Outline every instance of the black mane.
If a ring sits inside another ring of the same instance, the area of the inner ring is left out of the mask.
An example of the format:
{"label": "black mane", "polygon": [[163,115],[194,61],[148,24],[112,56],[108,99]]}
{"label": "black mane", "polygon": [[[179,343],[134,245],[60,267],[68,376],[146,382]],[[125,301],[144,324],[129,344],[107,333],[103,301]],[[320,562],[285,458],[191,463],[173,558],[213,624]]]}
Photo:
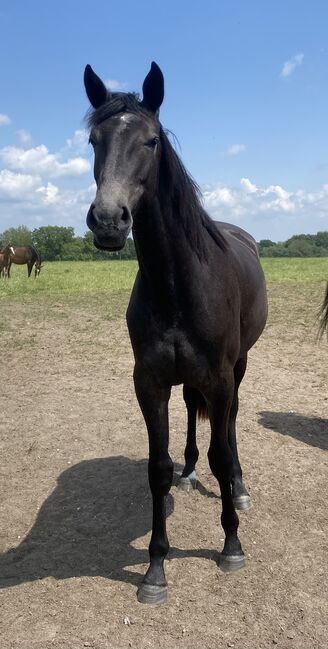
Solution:
{"label": "black mane", "polygon": [[[206,257],[206,242],[204,238],[204,228],[223,252],[228,247],[224,236],[217,228],[214,221],[209,217],[202,204],[201,189],[187,171],[168,138],[166,130],[160,125],[161,154],[161,184],[159,188],[160,198],[171,205],[171,215],[173,219],[178,217],[191,246],[200,259]],[[87,124],[90,129],[98,125],[107,119],[121,113],[127,112],[150,117],[149,112],[139,99],[139,95],[135,93],[108,93],[108,101],[97,109],[91,109],[87,114],[86,118]]]}
{"label": "black mane", "polygon": [[161,161],[162,167],[162,187],[159,188],[162,195],[162,200],[170,202],[172,207],[172,218],[179,214],[179,219],[192,248],[196,252],[200,259],[206,257],[206,242],[204,238],[204,228],[222,250],[226,250],[227,244],[225,239],[216,226],[214,221],[209,217],[202,204],[202,198],[201,191],[198,185],[188,172],[171,144],[164,129],[161,126],[160,137],[161,135],[162,155]]}

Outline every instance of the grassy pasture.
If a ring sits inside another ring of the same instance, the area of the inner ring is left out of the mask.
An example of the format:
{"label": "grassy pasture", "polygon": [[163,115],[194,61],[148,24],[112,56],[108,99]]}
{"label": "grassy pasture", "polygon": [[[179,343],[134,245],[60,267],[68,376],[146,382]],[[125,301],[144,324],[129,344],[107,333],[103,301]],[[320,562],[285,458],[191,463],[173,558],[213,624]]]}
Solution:
{"label": "grassy pasture", "polygon": [[62,262],[45,262],[40,275],[36,280],[33,275],[28,279],[26,266],[11,266],[11,277],[9,281],[2,281],[0,285],[0,298],[6,298],[24,296],[36,296],[40,295],[57,296],[75,296],[92,295],[104,293],[114,293],[127,291],[131,289],[137,270],[137,261],[128,261],[108,260],[110,261]]}
{"label": "grassy pasture", "polygon": [[[70,309],[96,313],[101,320],[114,320],[124,316],[137,270],[137,261],[128,261],[109,260],[94,262],[46,262],[39,278],[27,277],[26,267],[12,266],[12,274],[10,280],[0,280],[0,303],[2,307],[2,319],[0,323],[0,330],[4,331],[13,327],[11,311],[15,304],[26,305],[26,311],[29,315],[29,321],[37,320],[41,313],[43,318],[51,317],[55,310],[58,315]],[[328,280],[328,258],[292,258],[261,259],[267,282],[269,298],[269,324],[283,324],[287,321],[295,323],[299,322],[317,331],[317,315],[324,296],[325,285]]]}
{"label": "grassy pasture", "polygon": [[262,258],[261,263],[268,283],[277,283],[294,282],[302,284],[305,283],[315,283],[323,281],[328,281],[328,258]]}
{"label": "grassy pasture", "polygon": [[[0,281],[0,299],[8,299],[22,296],[26,297],[55,296],[81,296],[124,293],[131,290],[137,270],[137,261],[126,261],[108,260],[110,261],[68,262],[46,262],[40,276],[36,281],[33,277],[27,278],[26,266],[12,266],[10,281]],[[316,284],[328,281],[328,258],[267,258],[262,260],[262,264],[268,284],[287,284],[291,283],[304,284]]]}

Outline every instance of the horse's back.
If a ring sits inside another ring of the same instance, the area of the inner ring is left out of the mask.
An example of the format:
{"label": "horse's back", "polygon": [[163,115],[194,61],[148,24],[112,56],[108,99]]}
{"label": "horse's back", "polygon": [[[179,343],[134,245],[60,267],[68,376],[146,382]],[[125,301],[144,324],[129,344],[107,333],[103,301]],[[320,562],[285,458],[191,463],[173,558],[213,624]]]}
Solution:
{"label": "horse's back", "polygon": [[11,247],[10,261],[17,264],[25,264],[34,261],[38,259],[38,254],[35,248],[31,244],[26,246],[17,246]]}
{"label": "horse's back", "polygon": [[242,250],[246,248],[247,250],[258,258],[258,250],[256,242],[254,238],[248,232],[236,225],[232,224],[226,222],[216,221],[215,224],[217,228],[223,235],[230,247]]}

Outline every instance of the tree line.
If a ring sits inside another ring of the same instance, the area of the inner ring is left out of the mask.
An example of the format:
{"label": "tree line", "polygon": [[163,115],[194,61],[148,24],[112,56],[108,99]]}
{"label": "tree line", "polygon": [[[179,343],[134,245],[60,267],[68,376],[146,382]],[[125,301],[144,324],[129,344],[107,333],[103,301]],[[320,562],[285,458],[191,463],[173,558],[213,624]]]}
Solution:
{"label": "tree line", "polygon": [[[87,232],[84,236],[75,236],[73,227],[51,226],[43,226],[32,231],[22,225],[15,228],[9,228],[0,235],[0,249],[8,244],[16,246],[34,245],[40,253],[43,260],[47,261],[68,260],[97,260],[110,258],[115,259],[136,259],[136,253],[133,239],[129,238],[123,250],[110,253],[97,250],[93,244],[93,236],[91,232]],[[259,253],[261,257],[328,257],[328,230],[314,235],[299,234],[293,236],[284,242],[276,243],[268,239],[260,240],[258,244]]]}
{"label": "tree line", "polygon": [[328,257],[328,231],[323,231],[313,235],[307,234],[301,234],[293,236],[284,242],[275,243],[270,240],[261,240],[258,244],[259,253],[261,257]]}
{"label": "tree line", "polygon": [[8,244],[15,246],[21,246],[32,245],[36,247],[44,261],[53,261],[66,260],[64,261],[98,260],[111,258],[118,259],[136,259],[136,255],[134,243],[132,239],[128,239],[123,250],[110,253],[96,249],[93,243],[93,236],[91,232],[87,232],[84,236],[75,236],[74,227],[50,226],[43,226],[32,231],[23,225],[16,228],[9,228],[0,235],[0,248]]}

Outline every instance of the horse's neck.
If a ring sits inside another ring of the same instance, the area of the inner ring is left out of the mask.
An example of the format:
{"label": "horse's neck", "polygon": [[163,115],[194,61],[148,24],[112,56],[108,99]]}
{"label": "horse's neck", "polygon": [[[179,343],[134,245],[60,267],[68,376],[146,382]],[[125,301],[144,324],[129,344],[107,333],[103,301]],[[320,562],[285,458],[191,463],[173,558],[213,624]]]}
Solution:
{"label": "horse's neck", "polygon": [[141,281],[147,286],[148,291],[156,302],[162,304],[163,309],[177,310],[182,292],[185,298],[191,290],[191,284],[190,280],[198,271],[200,262],[196,252],[192,250],[185,231],[179,219],[179,215],[165,212],[155,200],[153,205],[140,214],[136,220],[134,228],[134,236],[139,265]]}

